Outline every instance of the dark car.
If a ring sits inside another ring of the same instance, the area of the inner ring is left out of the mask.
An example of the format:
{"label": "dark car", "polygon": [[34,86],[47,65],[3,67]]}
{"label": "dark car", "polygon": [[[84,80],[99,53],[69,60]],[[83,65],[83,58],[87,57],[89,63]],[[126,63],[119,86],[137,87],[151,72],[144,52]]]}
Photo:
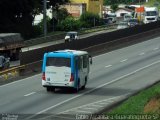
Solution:
{"label": "dark car", "polygon": [[129,27],[133,27],[139,24],[139,23],[138,19],[132,19],[128,20],[128,25]]}
{"label": "dark car", "polygon": [[0,55],[0,67],[1,71],[3,69],[9,68],[10,66],[10,58],[6,58],[2,55]]}

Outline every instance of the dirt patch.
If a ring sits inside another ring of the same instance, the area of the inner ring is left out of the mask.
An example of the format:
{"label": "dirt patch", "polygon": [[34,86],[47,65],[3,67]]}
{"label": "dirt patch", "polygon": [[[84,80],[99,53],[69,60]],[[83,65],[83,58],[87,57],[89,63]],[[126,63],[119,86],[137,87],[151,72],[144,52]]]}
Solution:
{"label": "dirt patch", "polygon": [[144,113],[155,113],[160,114],[160,94],[159,97],[152,98],[145,106],[144,109]]}

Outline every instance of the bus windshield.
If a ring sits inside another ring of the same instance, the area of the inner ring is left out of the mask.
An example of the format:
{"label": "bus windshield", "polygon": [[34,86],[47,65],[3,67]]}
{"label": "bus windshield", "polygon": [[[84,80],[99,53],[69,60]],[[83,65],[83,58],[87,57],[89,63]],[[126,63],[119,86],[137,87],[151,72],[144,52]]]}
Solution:
{"label": "bus windshield", "polygon": [[146,11],[146,16],[156,16],[157,14],[157,12],[155,11],[148,11],[147,13]]}
{"label": "bus windshield", "polygon": [[65,67],[63,66],[67,67],[71,67],[71,65],[70,58],[66,58],[54,57],[47,57],[47,58],[46,66],[50,66],[61,67]]}

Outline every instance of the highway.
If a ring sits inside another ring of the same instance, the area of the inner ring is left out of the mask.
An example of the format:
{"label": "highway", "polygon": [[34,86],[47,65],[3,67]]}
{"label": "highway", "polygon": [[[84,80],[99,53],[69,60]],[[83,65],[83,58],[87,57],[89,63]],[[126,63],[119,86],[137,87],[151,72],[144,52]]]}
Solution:
{"label": "highway", "polygon": [[[77,114],[91,114],[108,107],[112,104],[117,102],[138,91],[160,80],[160,37],[153,39],[137,44],[127,47],[94,57],[93,60],[93,64],[91,67],[90,78],[87,85],[85,90],[82,90],[78,93],[74,93],[69,90],[57,90],[56,93],[52,92],[47,92],[46,89],[41,86],[41,74],[38,74],[25,79],[4,85],[0,86],[0,113],[25,114],[28,118],[32,118],[37,116],[34,114],[47,114],[44,119],[46,119],[49,117],[55,117],[55,115],[60,115],[61,119],[74,120]],[[58,120],[58,118],[55,119]]]}

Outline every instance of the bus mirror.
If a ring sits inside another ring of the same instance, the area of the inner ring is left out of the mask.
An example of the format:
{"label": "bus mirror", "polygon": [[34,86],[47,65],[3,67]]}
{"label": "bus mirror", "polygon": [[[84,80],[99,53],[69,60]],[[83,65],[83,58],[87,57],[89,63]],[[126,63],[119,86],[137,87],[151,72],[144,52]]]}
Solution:
{"label": "bus mirror", "polygon": [[91,65],[92,63],[92,58],[93,57],[89,56],[89,61]]}

